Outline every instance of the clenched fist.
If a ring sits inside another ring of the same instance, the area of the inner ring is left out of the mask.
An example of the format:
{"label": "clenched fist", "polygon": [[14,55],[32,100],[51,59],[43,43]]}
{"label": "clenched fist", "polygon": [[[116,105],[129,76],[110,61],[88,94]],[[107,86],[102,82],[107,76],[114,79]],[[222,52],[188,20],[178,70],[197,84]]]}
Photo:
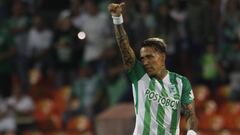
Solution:
{"label": "clenched fist", "polygon": [[124,6],[125,6],[125,3],[123,2],[119,4],[112,3],[108,5],[108,9],[112,16],[118,17],[119,16],[122,14]]}

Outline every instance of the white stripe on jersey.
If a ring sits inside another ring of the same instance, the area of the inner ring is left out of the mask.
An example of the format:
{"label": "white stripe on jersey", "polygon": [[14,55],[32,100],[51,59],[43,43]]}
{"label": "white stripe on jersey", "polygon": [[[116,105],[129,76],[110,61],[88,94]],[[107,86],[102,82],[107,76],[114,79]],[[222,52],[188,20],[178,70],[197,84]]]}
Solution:
{"label": "white stripe on jersey", "polygon": [[[139,98],[138,99],[138,115],[136,115],[136,124],[137,128],[135,128],[134,135],[138,135],[143,133],[144,125],[143,125],[145,109],[145,103],[144,96],[145,98],[145,93],[149,86],[149,84],[151,80],[147,74],[145,74],[138,82],[138,97],[141,97]],[[138,122],[138,121],[142,121],[143,122]],[[134,95],[135,97],[137,96],[135,95]]]}
{"label": "white stripe on jersey", "polygon": [[[157,120],[156,122],[157,118],[156,119],[157,115],[156,116],[158,109],[158,102],[151,102],[151,107],[150,109],[152,114],[151,115],[151,123],[150,128],[151,126],[150,135],[157,135],[158,125]],[[155,81],[156,86],[155,88],[155,92],[159,93],[160,95],[161,91],[160,91],[162,88],[158,81],[156,79]]]}
{"label": "white stripe on jersey", "polygon": [[[172,109],[169,107],[165,107],[165,114],[164,119],[165,131],[165,135],[171,135],[171,133],[167,131],[170,131],[171,123],[172,113]],[[167,76],[163,79],[163,83],[164,87],[165,88],[168,95],[172,95],[171,94],[168,90],[168,86],[171,85],[170,78],[169,79],[169,74],[167,74]]]}
{"label": "white stripe on jersey", "polygon": [[179,91],[179,95],[182,95],[183,82],[182,81],[180,78],[176,77],[176,79],[178,86],[177,86]]}
{"label": "white stripe on jersey", "polygon": [[136,87],[135,89],[133,82],[132,84],[132,88],[133,96],[134,104],[135,108],[134,106],[136,116],[137,115],[137,111],[136,108],[137,110],[136,105],[136,101],[139,100],[135,98],[137,98],[136,93]]}

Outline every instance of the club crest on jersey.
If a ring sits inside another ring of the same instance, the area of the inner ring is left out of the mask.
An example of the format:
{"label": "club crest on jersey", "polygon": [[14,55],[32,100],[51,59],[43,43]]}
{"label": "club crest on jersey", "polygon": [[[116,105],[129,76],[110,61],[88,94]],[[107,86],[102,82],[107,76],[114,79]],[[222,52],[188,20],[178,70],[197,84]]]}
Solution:
{"label": "club crest on jersey", "polygon": [[162,95],[154,91],[152,91],[148,89],[147,89],[145,93],[146,98],[149,100],[154,101],[152,102],[157,102],[159,104],[164,107],[171,107],[173,109],[177,109],[179,104],[179,100],[177,100],[171,97],[165,96]]}
{"label": "club crest on jersey", "polygon": [[174,85],[170,85],[169,88],[169,90],[170,94],[174,94],[176,91],[176,89]]}
{"label": "club crest on jersey", "polygon": [[171,85],[167,88],[169,88],[169,91],[172,96],[173,94],[174,99],[179,100],[180,99],[180,95],[178,93],[175,85]]}

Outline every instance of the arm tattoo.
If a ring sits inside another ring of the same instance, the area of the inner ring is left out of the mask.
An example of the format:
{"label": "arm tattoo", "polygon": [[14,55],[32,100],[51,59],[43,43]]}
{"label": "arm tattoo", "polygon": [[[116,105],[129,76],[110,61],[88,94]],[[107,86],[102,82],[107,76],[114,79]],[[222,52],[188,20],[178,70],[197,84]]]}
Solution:
{"label": "arm tattoo", "polygon": [[187,122],[190,127],[190,129],[196,131],[197,129],[197,119],[194,107],[194,103],[190,103],[192,104],[184,105],[183,104],[183,108],[184,114],[187,120]]}
{"label": "arm tattoo", "polygon": [[124,29],[122,24],[120,25],[116,25],[114,26],[115,30],[115,34],[119,48],[120,48],[121,53],[124,65],[125,65],[126,69],[130,69],[133,65],[135,63],[136,57],[133,50],[129,44],[128,36],[127,35]]}

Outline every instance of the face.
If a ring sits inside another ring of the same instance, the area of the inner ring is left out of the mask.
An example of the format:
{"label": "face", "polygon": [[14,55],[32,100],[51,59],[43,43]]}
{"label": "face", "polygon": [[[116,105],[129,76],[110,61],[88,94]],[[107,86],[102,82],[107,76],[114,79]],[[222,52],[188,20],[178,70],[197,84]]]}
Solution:
{"label": "face", "polygon": [[159,74],[165,67],[165,57],[166,57],[164,53],[161,53],[155,50],[154,48],[150,47],[142,47],[140,51],[140,58],[143,65],[145,69],[149,76],[157,76],[157,74]]}

